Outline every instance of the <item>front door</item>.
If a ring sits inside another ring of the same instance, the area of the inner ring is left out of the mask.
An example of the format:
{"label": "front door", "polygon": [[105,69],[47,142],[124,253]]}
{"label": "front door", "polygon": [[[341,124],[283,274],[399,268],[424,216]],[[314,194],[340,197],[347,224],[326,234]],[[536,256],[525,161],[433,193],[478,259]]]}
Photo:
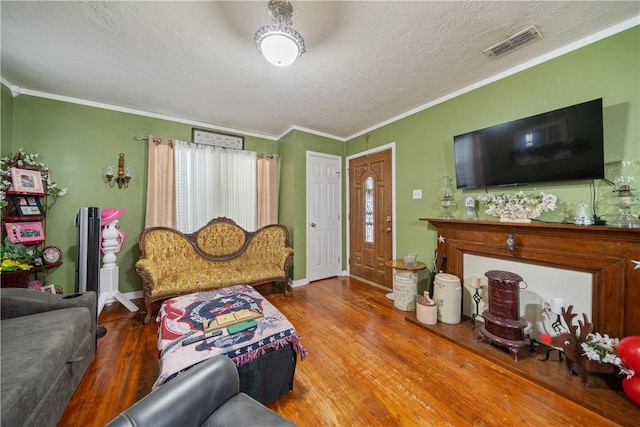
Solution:
{"label": "front door", "polygon": [[350,274],[378,284],[392,287],[392,270],[386,267],[385,262],[392,259],[393,238],[392,219],[392,162],[391,149],[382,151],[351,159],[348,166],[349,180],[349,231],[350,245],[349,254]]}

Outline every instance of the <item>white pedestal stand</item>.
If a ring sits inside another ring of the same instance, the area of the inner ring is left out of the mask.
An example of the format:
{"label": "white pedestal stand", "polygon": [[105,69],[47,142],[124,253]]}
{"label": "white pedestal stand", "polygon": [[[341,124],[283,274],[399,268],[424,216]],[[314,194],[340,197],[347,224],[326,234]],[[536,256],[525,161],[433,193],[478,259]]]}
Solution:
{"label": "white pedestal stand", "polygon": [[103,227],[102,234],[102,247],[104,251],[103,262],[103,266],[100,271],[99,287],[100,293],[98,303],[98,315],[106,305],[111,305],[116,299],[131,312],[136,312],[139,308],[119,292],[118,284],[119,268],[116,264],[116,256],[114,251],[118,244],[118,232],[116,228],[118,221],[115,220]]}

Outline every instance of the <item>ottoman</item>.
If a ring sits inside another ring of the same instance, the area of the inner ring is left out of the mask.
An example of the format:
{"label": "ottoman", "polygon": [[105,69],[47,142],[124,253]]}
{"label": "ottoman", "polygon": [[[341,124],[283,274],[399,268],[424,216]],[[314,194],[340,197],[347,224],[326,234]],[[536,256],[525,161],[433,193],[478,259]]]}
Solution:
{"label": "ottoman", "polygon": [[[217,355],[225,355],[231,359],[238,369],[240,381],[240,391],[245,393],[264,404],[274,401],[282,394],[292,390],[298,354],[303,360],[306,356],[306,352],[295,329],[288,319],[252,287],[247,285],[238,285],[210,291],[194,293],[169,299],[163,302],[158,317],[159,376],[153,388],[155,389],[200,362]],[[257,320],[257,327],[230,335],[226,328],[222,328],[222,334],[193,344],[181,345],[184,340],[204,334],[202,323],[220,315],[236,312],[244,309],[259,310],[265,315]]]}

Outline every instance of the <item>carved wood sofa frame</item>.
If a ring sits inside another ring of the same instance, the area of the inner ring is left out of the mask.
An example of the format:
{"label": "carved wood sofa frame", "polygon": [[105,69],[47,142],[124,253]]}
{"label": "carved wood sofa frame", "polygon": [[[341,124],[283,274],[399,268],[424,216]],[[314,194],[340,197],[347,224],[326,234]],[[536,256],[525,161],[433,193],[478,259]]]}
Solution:
{"label": "carved wood sofa frame", "polygon": [[153,227],[143,230],[139,241],[140,257],[136,264],[136,271],[142,278],[146,311],[145,324],[150,323],[152,312],[151,306],[154,302],[180,295],[240,284],[248,284],[254,286],[269,283],[276,283],[282,286],[284,294],[288,295],[289,272],[293,261],[293,249],[289,247],[289,232],[285,226],[278,224],[264,226],[254,232],[247,231],[228,218],[219,217],[214,219],[195,232],[188,234],[166,227]]}

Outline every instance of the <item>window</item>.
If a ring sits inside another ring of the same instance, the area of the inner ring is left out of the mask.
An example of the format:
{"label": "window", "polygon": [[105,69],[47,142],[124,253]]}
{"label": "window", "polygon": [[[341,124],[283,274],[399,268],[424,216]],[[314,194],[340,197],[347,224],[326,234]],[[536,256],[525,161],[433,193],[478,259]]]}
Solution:
{"label": "window", "polygon": [[374,243],[374,214],[375,208],[374,191],[374,181],[372,177],[365,178],[364,205],[365,242],[370,243]]}
{"label": "window", "polygon": [[255,230],[257,221],[256,202],[256,153],[251,151],[228,149],[178,141],[174,141],[175,161],[176,226],[179,230],[186,233],[191,233],[204,225],[212,219],[221,216],[231,218],[239,225],[249,231]]}

